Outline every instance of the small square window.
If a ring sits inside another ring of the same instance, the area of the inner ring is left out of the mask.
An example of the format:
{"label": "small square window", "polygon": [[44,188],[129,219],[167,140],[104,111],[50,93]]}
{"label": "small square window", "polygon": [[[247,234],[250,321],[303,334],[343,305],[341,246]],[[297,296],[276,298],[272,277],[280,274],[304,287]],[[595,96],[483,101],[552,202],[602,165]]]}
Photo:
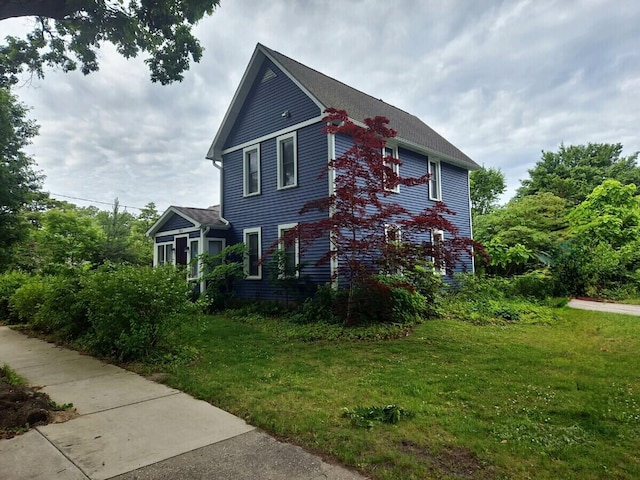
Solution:
{"label": "small square window", "polygon": [[430,176],[429,181],[429,199],[436,201],[440,201],[442,197],[441,196],[441,179],[440,162],[436,160],[429,160],[428,164],[429,166],[429,172]]}
{"label": "small square window", "polygon": [[260,152],[259,145],[255,146],[249,147],[243,150],[244,159],[243,161],[244,183],[244,196],[259,195],[261,190],[260,179]]}
{"label": "small square window", "polygon": [[288,188],[297,186],[297,147],[296,132],[278,137],[277,142],[277,169],[278,183],[277,188],[280,189]]}

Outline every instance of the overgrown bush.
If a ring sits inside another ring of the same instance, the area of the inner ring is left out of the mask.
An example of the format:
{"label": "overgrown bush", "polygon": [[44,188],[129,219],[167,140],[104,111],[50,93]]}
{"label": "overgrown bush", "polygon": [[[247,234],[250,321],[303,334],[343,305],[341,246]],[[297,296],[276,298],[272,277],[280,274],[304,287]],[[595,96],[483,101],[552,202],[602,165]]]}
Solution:
{"label": "overgrown bush", "polygon": [[298,312],[290,316],[290,319],[295,322],[304,324],[309,323],[325,323],[334,324],[342,322],[334,313],[334,307],[337,296],[337,290],[328,284],[317,286],[315,294],[303,302]]}
{"label": "overgrown bush", "polygon": [[31,278],[29,274],[18,271],[11,271],[0,275],[0,319],[14,322],[19,320],[18,316],[13,311],[10,307],[10,299],[19,288]]}
{"label": "overgrown bush", "polygon": [[555,320],[555,315],[547,300],[539,300],[532,296],[524,297],[517,288],[525,288],[516,284],[516,280],[498,277],[490,277],[476,276],[469,274],[456,275],[454,283],[449,286],[444,301],[446,305],[443,310],[449,317],[477,324],[503,324],[513,322],[538,323],[549,323]]}
{"label": "overgrown bush", "polygon": [[117,267],[105,267],[91,273],[84,278],[82,296],[88,310],[88,315],[92,330],[86,341],[92,350],[99,354],[112,356],[122,360],[138,359],[146,355],[162,340],[179,316],[190,308],[189,298],[190,288],[182,273],[171,267],[161,267],[157,268],[121,266]]}
{"label": "overgrown bush", "polygon": [[64,273],[42,278],[46,285],[44,292],[42,304],[30,322],[34,328],[47,333],[56,333],[57,338],[74,339],[86,333],[90,327],[87,317],[87,308],[83,298],[80,294],[82,288],[81,281],[82,272],[72,269]]}
{"label": "overgrown bush", "polygon": [[426,311],[426,300],[402,275],[375,275],[364,279],[354,286],[351,301],[349,297],[349,289],[338,290],[334,305],[334,313],[346,323],[348,319],[351,325],[360,325],[380,323],[414,323],[420,320]]}
{"label": "overgrown bush", "polygon": [[426,304],[423,316],[429,318],[437,317],[441,312],[441,292],[443,284],[441,275],[433,270],[433,268],[414,265],[412,269],[408,269],[404,274],[405,279],[415,288],[416,292],[424,297]]}
{"label": "overgrown bush", "polygon": [[204,264],[204,273],[202,278],[205,282],[206,286],[206,291],[205,295],[206,303],[206,310],[210,313],[228,308],[232,306],[235,299],[234,292],[234,288],[238,281],[245,277],[243,258],[246,248],[245,243],[239,243],[225,247],[220,253],[214,255],[204,254],[199,256],[199,260]]}
{"label": "overgrown bush", "polygon": [[553,276],[548,269],[537,270],[513,277],[513,290],[515,294],[525,297],[534,298],[541,300],[553,296],[556,290],[555,283]]}
{"label": "overgrown bush", "polygon": [[11,297],[9,301],[9,307],[15,315],[18,322],[23,323],[33,322],[37,314],[44,303],[50,285],[46,277],[41,277],[36,276],[31,277],[18,288]]}

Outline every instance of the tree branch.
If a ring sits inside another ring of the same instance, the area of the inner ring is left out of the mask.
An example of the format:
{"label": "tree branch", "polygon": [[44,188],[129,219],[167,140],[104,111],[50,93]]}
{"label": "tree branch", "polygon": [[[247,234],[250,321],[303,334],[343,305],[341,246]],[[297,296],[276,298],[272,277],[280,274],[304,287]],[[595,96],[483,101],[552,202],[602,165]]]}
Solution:
{"label": "tree branch", "polygon": [[4,20],[10,18],[30,16],[37,16],[60,20],[77,11],[81,10],[82,6],[82,2],[76,2],[68,0],[0,0],[0,20]]}

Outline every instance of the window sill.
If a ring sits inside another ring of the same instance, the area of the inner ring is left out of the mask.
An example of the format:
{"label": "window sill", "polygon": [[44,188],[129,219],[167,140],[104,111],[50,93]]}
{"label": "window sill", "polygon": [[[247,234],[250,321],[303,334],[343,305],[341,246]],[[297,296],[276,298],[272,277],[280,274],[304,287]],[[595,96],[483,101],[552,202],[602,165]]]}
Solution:
{"label": "window sill", "polygon": [[243,197],[246,198],[260,196],[261,194],[261,192],[256,192],[258,193],[244,194],[243,193]]}
{"label": "window sill", "polygon": [[297,182],[296,184],[285,186],[278,186],[277,188],[278,192],[280,190],[285,190],[294,188],[298,187]]}

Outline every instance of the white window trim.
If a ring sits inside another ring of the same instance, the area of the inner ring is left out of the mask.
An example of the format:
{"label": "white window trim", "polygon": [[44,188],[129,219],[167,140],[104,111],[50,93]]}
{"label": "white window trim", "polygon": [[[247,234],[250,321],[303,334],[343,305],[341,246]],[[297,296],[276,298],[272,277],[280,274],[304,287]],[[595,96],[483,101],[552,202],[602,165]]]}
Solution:
{"label": "white window trim", "polygon": [[[260,195],[261,191],[261,165],[260,144],[254,144],[243,149],[243,196],[248,197]],[[248,178],[249,171],[247,157],[247,153],[251,152],[255,150],[257,155],[258,175],[258,187],[257,192],[249,193],[249,176]]]}
{"label": "white window trim", "polygon": [[246,276],[245,278],[248,280],[262,280],[262,266],[261,262],[262,258],[262,246],[261,231],[261,227],[257,227],[255,228],[248,228],[243,230],[243,240],[248,249],[249,245],[247,239],[248,235],[257,233],[258,237],[258,275],[253,276],[249,274],[249,256],[247,253],[244,258],[244,269]]}
{"label": "white window trim", "polygon": [[[445,232],[442,230],[438,229],[434,229],[431,233],[431,237],[432,245],[435,245],[435,239],[436,235],[441,235],[441,241],[444,242],[445,238]],[[434,272],[438,272],[442,275],[446,275],[446,266],[444,263],[438,268],[435,263],[435,258],[433,258],[434,268]]]}
{"label": "white window trim", "polygon": [[[382,149],[383,158],[386,157],[385,149],[390,149],[392,152],[391,156],[396,159],[399,159],[399,150],[397,146],[387,145]],[[400,164],[394,163],[389,165],[397,176],[401,175],[400,174]],[[393,188],[387,188],[386,185],[384,187],[385,191],[397,193],[400,193],[400,183]],[[384,163],[387,165],[387,162]]]}
{"label": "white window trim", "polygon": [[[298,226],[298,223],[292,223],[288,224],[284,224],[278,225],[278,239],[281,240],[282,238],[283,232],[294,228]],[[299,241],[296,237],[295,244],[295,263],[296,271],[295,278],[299,278],[299,272],[298,267],[300,263]],[[278,242],[278,248],[280,251],[284,251],[284,246],[282,242]]]}
{"label": "white window trim", "polygon": [[167,262],[160,264],[158,256],[158,247],[163,247],[164,252],[165,256],[165,261],[166,259],[166,251],[167,247],[170,247],[172,251],[172,261],[169,263],[174,266],[175,262],[175,256],[174,252],[175,248],[173,240],[168,242],[159,242],[155,244],[154,255],[154,266],[158,266],[167,264]]}
{"label": "white window trim", "polygon": [[[400,226],[395,224],[385,224],[385,241],[390,242],[388,241],[393,241],[402,242],[402,231]],[[399,238],[395,239],[390,239],[389,237],[389,233],[391,229],[394,229],[397,233]]]}
{"label": "white window trim", "polygon": [[225,250],[223,249],[226,248],[226,240],[223,238],[216,238],[204,237],[207,242],[207,248],[206,252],[209,253],[209,244],[212,242],[220,242],[222,246],[221,250]]}
{"label": "white window trim", "polygon": [[[188,276],[188,280],[193,280],[199,278],[201,270],[200,260],[198,258],[201,252],[200,245],[200,239],[193,237],[189,237],[188,242],[188,256],[187,260]],[[196,260],[195,267],[191,263],[194,259],[192,250],[192,246],[195,241],[198,252],[195,258]],[[192,275],[194,267],[196,270],[196,276]]]}
{"label": "white window trim", "polygon": [[[295,131],[290,133],[277,137],[276,141],[277,159],[277,189],[280,190],[298,187],[298,163],[297,140],[297,132]],[[281,144],[283,141],[293,139],[294,167],[294,183],[291,185],[282,185],[282,177],[281,179],[282,165]]]}
{"label": "white window trim", "polygon": [[441,201],[442,199],[441,169],[441,163],[439,159],[428,158],[428,172],[431,176],[435,174],[431,171],[432,162],[436,164],[436,171],[435,178],[437,186],[437,192],[433,192],[431,188],[431,183],[432,179],[430,178],[428,187],[429,191],[429,196],[430,200],[437,201]]}

